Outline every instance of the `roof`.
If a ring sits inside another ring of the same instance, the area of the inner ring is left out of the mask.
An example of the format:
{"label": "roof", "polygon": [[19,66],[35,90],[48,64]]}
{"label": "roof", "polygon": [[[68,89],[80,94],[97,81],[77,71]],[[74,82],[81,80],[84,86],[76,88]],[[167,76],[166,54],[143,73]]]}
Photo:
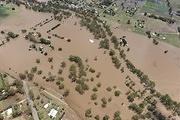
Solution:
{"label": "roof", "polygon": [[4,117],[11,117],[13,110],[12,112],[12,108],[10,108],[1,113],[3,116]]}
{"label": "roof", "polygon": [[48,116],[53,117],[51,118],[55,118],[57,113],[58,113],[58,111],[54,109],[51,109],[49,113],[48,112]]}
{"label": "roof", "polygon": [[48,109],[49,103],[45,104],[44,106],[45,110],[47,107]]}

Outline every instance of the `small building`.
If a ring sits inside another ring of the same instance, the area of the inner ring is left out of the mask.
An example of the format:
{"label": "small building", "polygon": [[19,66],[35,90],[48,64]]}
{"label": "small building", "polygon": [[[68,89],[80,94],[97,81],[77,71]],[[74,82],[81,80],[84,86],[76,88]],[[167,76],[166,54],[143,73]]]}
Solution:
{"label": "small building", "polygon": [[47,109],[48,108],[50,103],[48,103],[44,105],[44,108]]}
{"label": "small building", "polygon": [[49,117],[54,119],[54,117],[55,119],[58,112],[57,110],[53,109],[52,108],[48,114]]}
{"label": "small building", "polygon": [[10,108],[6,110],[1,113],[1,114],[4,118],[8,118],[12,116],[13,111],[12,108]]}

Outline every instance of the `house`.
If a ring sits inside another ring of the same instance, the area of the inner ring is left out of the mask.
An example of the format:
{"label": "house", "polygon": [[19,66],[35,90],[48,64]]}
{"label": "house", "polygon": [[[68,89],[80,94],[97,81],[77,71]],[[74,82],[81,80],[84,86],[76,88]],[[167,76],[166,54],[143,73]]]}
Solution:
{"label": "house", "polygon": [[57,110],[53,109],[52,108],[48,114],[49,117],[54,119],[54,117],[55,119],[58,112]]}
{"label": "house", "polygon": [[44,108],[47,109],[48,108],[50,103],[48,103],[44,105]]}
{"label": "house", "polygon": [[10,108],[6,110],[1,113],[1,114],[4,118],[8,118],[11,117],[11,116],[13,112],[12,108]]}

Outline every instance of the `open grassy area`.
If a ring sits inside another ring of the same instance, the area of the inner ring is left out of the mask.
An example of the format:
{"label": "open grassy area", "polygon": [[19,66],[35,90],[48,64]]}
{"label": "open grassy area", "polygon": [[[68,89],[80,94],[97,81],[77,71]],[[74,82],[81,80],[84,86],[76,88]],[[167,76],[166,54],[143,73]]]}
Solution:
{"label": "open grassy area", "polygon": [[0,6],[0,18],[7,17],[9,14],[9,9],[8,11],[9,8],[4,6]]}
{"label": "open grassy area", "polygon": [[168,9],[169,9],[166,2],[162,0],[158,0],[158,2],[157,2],[154,0],[147,0],[144,6],[142,7],[141,12],[145,12],[154,13],[155,14],[162,15],[162,14],[167,16],[168,14]]}
{"label": "open grassy area", "polygon": [[178,34],[174,34],[167,33],[163,34],[160,35],[162,35],[167,38],[164,40],[161,39],[161,41],[163,41],[175,46],[180,48],[180,39]]}

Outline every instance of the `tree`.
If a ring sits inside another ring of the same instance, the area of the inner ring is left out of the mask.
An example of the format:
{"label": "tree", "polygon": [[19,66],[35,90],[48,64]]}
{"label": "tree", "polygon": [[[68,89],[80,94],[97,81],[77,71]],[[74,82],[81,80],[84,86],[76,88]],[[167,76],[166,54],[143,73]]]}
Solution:
{"label": "tree", "polygon": [[114,119],[112,120],[121,120],[120,113],[121,112],[117,111],[114,113]]}
{"label": "tree", "polygon": [[100,120],[100,116],[98,115],[97,114],[94,118],[96,119],[94,120]]}
{"label": "tree", "polygon": [[118,97],[121,93],[119,90],[116,90],[114,93],[114,95]]}
{"label": "tree", "polygon": [[66,89],[63,94],[64,97],[67,97],[68,96],[70,91],[67,89]]}
{"label": "tree", "polygon": [[66,67],[66,63],[64,61],[61,63],[61,67],[64,68]]}
{"label": "tree", "polygon": [[106,114],[103,118],[103,120],[109,120],[110,117],[107,115]]}
{"label": "tree", "polygon": [[22,80],[26,79],[26,75],[21,73],[19,73],[19,76],[21,80]]}
{"label": "tree", "polygon": [[178,26],[177,31],[178,29],[179,37],[180,39],[180,26]]}
{"label": "tree", "polygon": [[97,98],[97,94],[93,93],[91,96],[91,100],[96,100]]}
{"label": "tree", "polygon": [[85,117],[92,117],[92,114],[91,109],[87,109],[85,112]]}

